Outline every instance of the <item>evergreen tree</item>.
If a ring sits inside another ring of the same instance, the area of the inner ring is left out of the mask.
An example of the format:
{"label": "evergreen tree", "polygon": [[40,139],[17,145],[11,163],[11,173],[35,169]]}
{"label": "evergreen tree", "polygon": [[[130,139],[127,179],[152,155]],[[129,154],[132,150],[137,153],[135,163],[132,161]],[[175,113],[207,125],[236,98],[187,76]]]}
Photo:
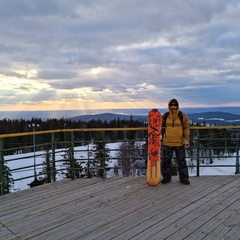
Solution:
{"label": "evergreen tree", "polygon": [[[3,180],[5,184],[5,188],[3,192],[7,194],[10,193],[12,188],[13,188],[14,184],[14,178],[13,180],[12,175],[10,171],[10,168],[4,165],[4,171],[3,178],[4,178]],[[2,192],[2,184],[0,184],[0,192]]]}
{"label": "evergreen tree", "polygon": [[97,175],[102,178],[105,178],[106,174],[106,170],[107,171],[111,170],[108,168],[109,156],[109,149],[106,148],[106,144],[105,137],[103,134],[101,134],[98,139],[95,143],[95,160],[96,166],[98,170],[97,171]]}
{"label": "evergreen tree", "polygon": [[63,155],[64,161],[62,165],[63,169],[61,172],[66,178],[72,178],[72,179],[76,178],[80,178],[84,176],[84,170],[81,163],[79,163],[74,157],[74,153],[73,155],[74,150],[73,147],[69,147],[71,148],[67,149],[65,154]]}
{"label": "evergreen tree", "polygon": [[52,182],[53,178],[52,180],[52,172],[53,168],[51,162],[51,154],[49,150],[46,150],[46,157],[44,162],[43,160],[43,172],[45,181],[48,183]]}
{"label": "evergreen tree", "polygon": [[43,175],[39,177],[40,178],[35,179],[29,184],[30,188],[37,186],[42,185],[45,183],[49,183],[52,182],[52,169],[51,158],[51,154],[49,150],[48,149],[46,150],[45,161],[43,161],[43,171],[38,174]]}

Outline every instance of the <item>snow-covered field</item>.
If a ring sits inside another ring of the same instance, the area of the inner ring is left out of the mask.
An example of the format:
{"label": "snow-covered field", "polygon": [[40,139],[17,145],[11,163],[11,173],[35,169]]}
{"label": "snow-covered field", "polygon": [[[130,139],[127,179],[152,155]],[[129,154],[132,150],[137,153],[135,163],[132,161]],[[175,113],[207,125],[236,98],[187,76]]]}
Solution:
{"label": "snow-covered field", "polygon": [[[236,156],[232,156],[234,157],[228,158],[214,159],[212,164],[201,164],[200,171],[200,176],[207,175],[235,175],[236,169],[235,165],[236,163]],[[196,176],[196,167],[190,167],[189,170],[189,175],[192,176]],[[190,166],[191,164],[189,160],[188,161],[188,165]],[[196,163],[193,164],[196,165]],[[216,167],[219,166],[221,167]],[[235,166],[232,166],[233,165]]]}
{"label": "snow-covered field", "polygon": [[[3,160],[7,161],[7,166],[12,170],[17,168],[29,166],[29,168],[23,170],[13,171],[12,174],[13,179],[16,179],[32,175],[34,175],[34,168],[33,170],[34,158],[33,153],[28,153],[24,154],[17,154],[9,156],[5,156]],[[222,158],[220,159],[214,158],[212,164],[201,163],[200,176],[205,175],[234,175],[236,171],[236,166],[235,168],[236,160],[236,156],[232,156],[231,158]],[[74,147],[74,157],[81,161],[81,159],[93,158],[94,154],[92,150],[94,145],[89,145],[87,146]],[[111,168],[117,165],[117,160],[111,160],[111,158],[117,158],[118,151],[120,143],[108,143],[106,147],[112,151],[109,152],[110,156],[110,160],[109,164]],[[34,178],[33,178],[22,179],[24,180],[15,181],[14,187],[15,191],[22,190],[30,187],[26,185],[32,182]],[[189,157],[187,159],[188,165],[194,165],[189,168],[189,176],[196,176],[196,161],[191,162]],[[41,164],[44,160],[44,152],[35,152],[35,158],[36,164]],[[65,149],[58,149],[56,152],[56,161],[63,160],[63,156],[65,152]],[[113,169],[108,172],[107,177],[114,177]],[[218,165],[235,165],[231,167],[214,167]],[[42,166],[37,166],[37,173],[42,171]],[[64,178],[58,175],[57,180]],[[10,160],[16,158],[21,159],[12,161]],[[60,163],[58,163],[57,168],[60,168]]]}
{"label": "snow-covered field", "polygon": [[[5,156],[4,159],[6,161],[6,165],[11,169],[12,178],[14,179],[25,178],[23,177],[34,175],[34,155],[31,151],[31,153],[19,154]],[[91,145],[76,147],[74,149],[74,158],[79,161],[83,161],[87,162],[88,157],[93,160],[94,156],[94,144],[89,144]],[[33,177],[15,181],[14,188],[15,192],[16,191],[22,190],[30,187],[27,185],[35,179]],[[66,154],[66,149],[57,149],[56,152],[55,159],[57,163],[56,168],[60,170],[62,162],[57,161],[64,160],[63,155]],[[119,152],[114,149],[118,149],[120,143],[109,143],[106,147],[111,150],[109,154],[110,154],[110,159],[116,157]],[[35,160],[36,164],[42,164],[45,159],[46,152],[40,151],[35,151]],[[117,164],[117,160],[110,160],[109,166],[112,167]],[[36,166],[36,173],[42,172],[42,166]],[[113,170],[109,170],[107,177],[113,177]],[[64,179],[62,175],[59,174],[55,177],[59,180]],[[13,170],[18,168],[27,167],[25,166],[30,166],[23,170]],[[18,160],[13,160],[14,159],[20,159]]]}

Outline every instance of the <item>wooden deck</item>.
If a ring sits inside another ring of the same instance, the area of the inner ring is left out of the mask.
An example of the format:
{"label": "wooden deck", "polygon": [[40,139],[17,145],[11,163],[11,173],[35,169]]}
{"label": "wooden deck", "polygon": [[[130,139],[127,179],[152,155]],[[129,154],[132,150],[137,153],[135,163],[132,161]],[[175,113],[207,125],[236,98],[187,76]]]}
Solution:
{"label": "wooden deck", "polygon": [[144,177],[132,177],[109,179],[92,179],[64,180],[7,195],[0,197],[0,239],[39,239],[50,240],[62,239],[66,240],[77,239],[85,239],[89,240],[96,239],[117,239],[121,240],[132,239],[140,240],[153,239],[159,240],[164,239],[178,240],[189,239],[193,240],[206,239],[212,240],[229,239],[240,239],[240,175],[233,176],[212,176],[190,177],[191,185],[181,185],[176,176],[171,183],[165,185],[161,184],[155,187],[148,186]]}

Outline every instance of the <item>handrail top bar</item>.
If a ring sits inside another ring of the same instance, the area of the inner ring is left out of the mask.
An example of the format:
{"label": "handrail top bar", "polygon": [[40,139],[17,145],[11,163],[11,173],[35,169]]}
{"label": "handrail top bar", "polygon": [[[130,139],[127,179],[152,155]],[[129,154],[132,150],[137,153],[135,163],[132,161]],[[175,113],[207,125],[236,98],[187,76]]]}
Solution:
{"label": "handrail top bar", "polygon": [[4,134],[0,134],[0,138],[14,137],[23,136],[33,135],[46,134],[52,133],[67,132],[83,132],[100,131],[127,131],[136,130],[134,131],[141,130],[147,130],[147,127],[137,127],[135,128],[86,128],[68,129],[64,129],[50,130],[40,131],[28,132],[20,133]]}
{"label": "handrail top bar", "polygon": [[[0,139],[3,138],[15,137],[32,135],[47,134],[51,133],[68,132],[83,132],[110,131],[137,131],[146,130],[149,128],[145,127],[136,127],[134,128],[87,128],[67,129],[62,129],[52,130],[38,131],[30,132],[18,133],[4,134],[0,134]],[[197,126],[190,126],[190,129],[214,129],[240,129],[240,126]]]}

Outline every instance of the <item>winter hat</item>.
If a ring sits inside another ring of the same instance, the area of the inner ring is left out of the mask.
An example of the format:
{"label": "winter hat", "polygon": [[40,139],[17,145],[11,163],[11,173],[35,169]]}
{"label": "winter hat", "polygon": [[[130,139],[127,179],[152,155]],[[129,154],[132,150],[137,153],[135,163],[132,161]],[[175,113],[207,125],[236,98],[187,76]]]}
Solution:
{"label": "winter hat", "polygon": [[175,99],[171,99],[169,102],[169,106],[174,103],[178,106],[179,105],[177,100]]}

